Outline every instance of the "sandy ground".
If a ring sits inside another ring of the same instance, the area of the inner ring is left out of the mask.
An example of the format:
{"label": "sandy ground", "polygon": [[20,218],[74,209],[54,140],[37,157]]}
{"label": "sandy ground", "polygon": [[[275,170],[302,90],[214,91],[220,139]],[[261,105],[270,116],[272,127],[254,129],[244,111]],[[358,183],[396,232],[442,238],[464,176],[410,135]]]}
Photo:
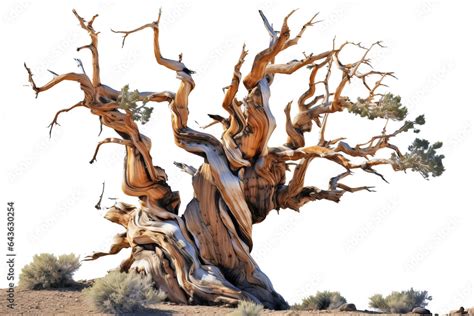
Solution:
{"label": "sandy ground", "polygon": [[[27,290],[15,290],[15,309],[9,309],[6,305],[6,290],[2,288],[2,303],[0,307],[0,315],[106,315],[99,312],[89,303],[80,289],[41,290],[37,291]],[[148,309],[142,312],[132,314],[135,315],[225,315],[233,311],[233,308],[202,306],[189,306],[177,305],[165,303],[150,305]],[[261,314],[274,315],[311,315],[312,313],[307,312],[295,314],[290,311],[272,311],[266,310]]]}
{"label": "sandy ground", "polygon": [[[0,315],[107,315],[97,311],[94,306],[89,303],[80,289],[76,289],[40,290],[36,291],[28,290],[19,290],[15,289],[15,308],[11,309],[7,307],[6,296],[6,289],[1,289],[2,295],[2,303],[0,306]],[[202,306],[184,306],[165,303],[150,305],[148,309],[142,312],[132,314],[135,315],[225,315],[233,311],[233,308]],[[287,315],[292,315],[287,311],[281,312],[265,311],[266,314]]]}
{"label": "sandy ground", "polygon": [[[0,306],[0,315],[108,315],[99,313],[88,301],[85,296],[81,291],[84,286],[70,289],[44,290],[35,291],[29,290],[21,290],[15,289],[15,308],[11,309],[7,307],[7,295],[6,289],[1,289],[2,304]],[[145,311],[132,315],[225,315],[233,311],[234,308],[202,306],[186,306],[167,303],[159,303],[161,304],[150,305]],[[278,311],[264,310],[262,315],[295,315],[348,316],[366,316],[371,314],[362,312],[341,312],[335,313],[311,311]],[[379,314],[376,316],[383,316],[388,314]]]}

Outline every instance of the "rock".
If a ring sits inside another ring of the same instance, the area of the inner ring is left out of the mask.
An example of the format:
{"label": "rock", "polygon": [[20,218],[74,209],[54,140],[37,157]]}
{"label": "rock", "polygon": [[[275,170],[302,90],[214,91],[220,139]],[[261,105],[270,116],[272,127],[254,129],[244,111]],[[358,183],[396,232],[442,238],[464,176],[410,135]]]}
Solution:
{"label": "rock", "polygon": [[422,315],[426,314],[431,315],[431,313],[428,309],[420,307],[415,307],[412,311],[412,313],[418,314],[422,314]]}
{"label": "rock", "polygon": [[457,316],[462,315],[467,315],[468,313],[469,312],[465,311],[464,307],[461,307],[457,310],[453,310],[449,312],[449,316],[453,316],[455,315]]}
{"label": "rock", "polygon": [[342,305],[337,309],[340,311],[357,311],[355,304],[351,303],[346,303]]}
{"label": "rock", "polygon": [[468,308],[467,311],[469,316],[474,316],[474,307],[470,307],[472,308]]}

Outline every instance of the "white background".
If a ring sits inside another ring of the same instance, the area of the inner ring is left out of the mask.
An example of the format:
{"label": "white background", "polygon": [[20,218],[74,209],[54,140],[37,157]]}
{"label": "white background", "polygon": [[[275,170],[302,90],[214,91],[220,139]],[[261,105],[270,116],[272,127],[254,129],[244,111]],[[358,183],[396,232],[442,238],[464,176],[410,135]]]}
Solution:
{"label": "white background", "polygon": [[[197,72],[194,76],[197,85],[190,98],[191,122],[208,123],[207,113],[221,113],[222,87],[228,85],[242,45],[246,43],[250,52],[242,71],[248,73],[253,56],[268,45],[268,36],[256,11],[261,8],[278,29],[284,16],[293,8],[300,8],[289,21],[293,36],[316,11],[324,21],[308,30],[299,45],[280,55],[279,63],[302,57],[302,51],[319,53],[330,48],[334,35],[338,43],[347,40],[369,43],[381,39],[388,48],[373,50],[373,64],[378,70],[394,70],[400,80],[390,80],[390,91],[402,96],[402,103],[409,108],[409,119],[425,112],[427,123],[422,129],[421,137],[443,141],[446,173],[427,182],[418,174],[393,173],[389,168],[381,168],[391,184],[386,184],[376,177],[358,173],[344,183],[355,185],[377,185],[377,193],[347,193],[339,204],[322,201],[306,205],[299,214],[289,210],[271,213],[265,222],[254,226],[254,257],[273,282],[276,289],[292,304],[320,290],[337,290],[360,309],[368,308],[368,297],[376,293],[387,294],[393,290],[426,289],[434,298],[428,307],[433,311],[443,313],[461,306],[474,306],[472,178],[473,111],[472,106],[472,9],[469,1],[295,1],[291,4],[275,1],[196,3],[188,1],[1,1],[0,8],[2,77],[0,115],[2,142],[0,160],[0,202],[6,213],[6,203],[14,200],[16,208],[16,273],[38,253],[47,252],[58,254],[73,252],[83,257],[95,250],[106,250],[112,237],[122,229],[102,218],[104,212],[94,208],[101,190],[102,181],[106,182],[104,205],[112,205],[111,196],[134,203],[121,192],[123,148],[118,145],[104,145],[95,164],[88,164],[98,140],[114,134],[106,129],[99,138],[99,120],[83,108],[63,114],[49,139],[47,126],[57,111],[74,104],[83,97],[75,83],[64,83],[34,99],[34,94],[27,84],[27,76],[22,64],[26,62],[33,69],[37,83],[42,84],[53,77],[46,69],[60,73],[78,71],[73,58],[80,58],[90,73],[88,51],[76,52],[74,48],[90,43],[71,11],[74,7],[85,18],[100,14],[94,25],[100,32],[100,55],[103,82],[118,89],[126,84],[144,91],[176,90],[179,83],[172,72],[158,66],[153,58],[151,29],[129,37],[123,50],[120,35],[111,33],[109,29],[130,29],[155,20],[158,9],[162,5],[161,43],[164,55],[174,58],[182,51],[186,65]],[[157,104],[150,123],[141,130],[155,141],[152,152],[154,163],[166,169],[173,189],[181,190],[182,210],[192,196],[190,178],[171,164],[175,160],[199,166],[200,159],[182,151],[173,145],[167,105]],[[283,108],[288,101],[297,99],[307,86],[308,70],[302,69],[295,76],[279,76],[272,87],[271,107],[280,125],[270,144],[279,145],[285,141]],[[368,122],[349,114],[335,114],[329,121],[328,138],[348,136],[352,145],[380,132],[383,121]],[[85,263],[76,274],[76,279],[87,279],[101,276],[114,267],[127,255],[126,251],[119,255]],[[341,171],[331,164],[315,161],[308,174],[307,183],[324,187],[330,177]],[[0,216],[0,237],[0,255],[6,252],[6,215]],[[6,265],[0,263],[0,287],[6,287]],[[405,149],[415,135],[403,135],[397,143]],[[354,51],[345,57],[349,63],[361,52]],[[359,92],[355,86],[346,90],[351,94]],[[220,127],[208,129],[219,136]],[[388,129],[398,128],[394,122]]]}

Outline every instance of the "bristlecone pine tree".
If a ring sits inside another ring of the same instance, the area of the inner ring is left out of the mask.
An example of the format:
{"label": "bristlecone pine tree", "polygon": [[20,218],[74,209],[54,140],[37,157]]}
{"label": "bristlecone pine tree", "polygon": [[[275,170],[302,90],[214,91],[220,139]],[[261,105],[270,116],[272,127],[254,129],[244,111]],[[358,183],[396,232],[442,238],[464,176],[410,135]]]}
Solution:
{"label": "bristlecone pine tree", "polygon": [[[97,252],[86,259],[93,260],[106,255],[115,254],[125,248],[132,248],[131,255],[120,265],[121,271],[140,270],[151,275],[158,288],[166,292],[168,299],[180,304],[237,304],[239,300],[252,301],[272,309],[287,309],[289,304],[273,288],[271,281],[260,269],[250,254],[252,249],[252,225],[263,221],[271,210],[289,208],[297,211],[307,202],[325,199],[337,202],[345,192],[371,191],[372,187],[349,187],[339,181],[351,175],[353,168],[384,177],[373,168],[379,165],[389,165],[396,171],[411,169],[427,177],[443,173],[442,156],[435,153],[442,143],[430,144],[427,140],[416,139],[404,155],[391,141],[398,134],[409,131],[418,132],[418,126],[424,124],[423,115],[412,121],[405,120],[408,111],[400,104],[400,97],[379,92],[385,78],[395,76],[392,72],[370,70],[368,55],[373,48],[383,46],[379,41],[365,48],[359,43],[347,42],[318,54],[305,54],[303,59],[281,64],[275,62],[277,54],[297,44],[306,29],[316,23],[315,16],[304,25],[296,36],[291,38],[287,22],[294,10],[285,17],[280,30],[276,31],[260,11],[264,25],[270,36],[270,45],[255,56],[251,70],[242,80],[246,95],[242,100],[236,97],[242,78],[240,69],[248,52],[244,46],[234,68],[230,85],[226,87],[222,106],[229,116],[210,115],[224,130],[221,139],[188,126],[188,98],[195,85],[191,70],[181,61],[162,57],[159,36],[161,10],[157,20],[130,31],[113,31],[123,35],[123,42],[131,34],[149,28],[153,30],[154,52],[157,63],[176,73],[181,85],[176,92],[130,92],[127,86],[118,91],[101,83],[98,48],[98,33],[92,25],[97,16],[87,21],[73,11],[81,26],[90,35],[91,43],[77,49],[89,49],[92,54],[92,77],[80,72],[57,75],[42,87],[36,84],[30,69],[25,65],[32,88],[38,95],[64,81],[78,81],[85,98],[71,107],[57,112],[50,126],[50,133],[61,113],[84,106],[100,118],[101,124],[113,129],[121,137],[105,139],[98,144],[92,162],[102,144],[115,143],[125,146],[123,191],[128,195],[139,197],[139,206],[117,203],[107,211],[106,218],[125,227],[126,232],[117,235],[108,253]],[[169,187],[165,170],[154,165],[150,154],[151,140],[139,131],[136,121],[146,123],[152,111],[150,102],[167,102],[171,110],[175,145],[204,159],[199,169],[180,163],[175,164],[192,175],[194,198],[188,203],[182,216],[177,215],[180,204],[179,193]],[[298,114],[292,118],[290,113],[291,103],[285,107],[287,140],[281,147],[269,147],[268,143],[276,124],[269,102],[271,85],[275,75],[284,74],[288,75],[305,66],[310,70],[308,89],[298,99]],[[331,113],[346,111],[371,119],[377,118],[401,122],[401,127],[392,132],[384,130],[363,144],[351,145],[341,139],[329,140],[325,138],[326,121]],[[305,174],[311,161],[316,158],[329,160],[341,166],[344,172],[331,178],[327,190],[304,185]],[[344,95],[344,89],[354,80],[360,80],[368,90],[368,94],[354,101]],[[351,46],[361,50],[361,57],[353,63],[343,64],[339,56],[344,49]],[[305,134],[315,126],[319,127],[319,142],[305,145]],[[334,90],[329,86],[332,73],[342,74]],[[380,149],[392,150],[393,154],[386,158],[375,158]],[[284,174],[296,161],[291,180],[287,182]]]}

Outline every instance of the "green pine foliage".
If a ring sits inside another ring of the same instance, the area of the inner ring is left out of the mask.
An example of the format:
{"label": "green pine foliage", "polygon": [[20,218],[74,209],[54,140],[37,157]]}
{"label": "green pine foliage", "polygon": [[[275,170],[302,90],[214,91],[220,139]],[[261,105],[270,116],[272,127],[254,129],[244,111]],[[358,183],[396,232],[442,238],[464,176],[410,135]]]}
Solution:
{"label": "green pine foliage", "polygon": [[128,85],[126,85],[121,89],[121,93],[118,100],[119,108],[130,111],[134,120],[143,123],[141,124],[146,124],[149,120],[153,111],[153,107],[147,107],[146,105],[148,101],[146,98],[144,100],[140,100],[140,95],[137,89],[130,92],[130,89]]}
{"label": "green pine foliage", "polygon": [[60,288],[70,286],[75,283],[72,277],[74,273],[80,266],[79,257],[73,254],[63,255],[57,257],[52,254],[42,253],[34,256],[32,262],[23,267],[19,277],[19,287],[21,288],[34,290],[56,288]]}
{"label": "green pine foliage", "polygon": [[[408,152],[401,157],[393,153],[390,159],[393,163],[394,169],[399,170],[407,170],[409,169],[415,172],[419,172],[426,180],[431,176],[436,177],[441,175],[445,170],[443,163],[444,156],[436,151],[442,147],[442,142],[436,142],[431,145],[429,141],[425,139],[416,138],[408,148]],[[415,133],[419,133],[420,131],[418,127],[420,125],[425,125],[425,120],[424,115],[420,115],[413,121],[407,120],[401,128],[396,132],[407,132],[411,130]]]}
{"label": "green pine foliage", "polygon": [[348,108],[349,112],[353,113],[362,117],[365,117],[372,120],[376,118],[381,118],[400,121],[404,119],[408,112],[406,107],[402,106],[400,96],[395,96],[391,93],[387,93],[376,102],[373,102],[366,99],[360,98],[353,104]]}
{"label": "green pine foliage", "polygon": [[385,297],[380,294],[376,294],[369,298],[369,306],[383,312],[390,313],[407,313],[412,311],[416,307],[421,307],[423,308],[427,306],[432,297],[428,295],[428,291],[417,291],[412,288],[407,291],[403,291],[399,292],[395,291]]}
{"label": "green pine foliage", "polygon": [[[442,147],[442,142],[436,142],[431,145],[429,141],[424,139],[416,138],[408,148],[408,152],[401,157],[393,153],[390,159],[393,161],[395,170],[411,170],[415,172],[419,172],[426,180],[431,176],[435,177],[441,175],[445,170],[443,163],[444,156],[436,151]],[[362,117],[366,117],[372,120],[376,118],[382,118],[401,121],[407,116],[407,109],[401,105],[401,97],[388,93],[381,98],[379,102],[371,103],[364,99],[360,99],[347,110]],[[414,121],[406,120],[404,124],[396,133],[412,131],[415,133],[421,132],[418,126],[425,124],[425,120],[424,115],[420,115]]]}
{"label": "green pine foliage", "polygon": [[127,273],[116,271],[112,271],[102,278],[97,280],[92,287],[85,290],[85,294],[92,303],[100,312],[121,314],[122,313],[133,313],[144,309],[149,304],[154,304],[164,300],[166,296],[163,292],[159,292],[154,289],[153,282],[150,276],[143,276],[134,272]]}
{"label": "green pine foliage", "polygon": [[437,142],[431,145],[428,140],[416,138],[412,144],[408,148],[408,152],[401,157],[399,157],[393,153],[390,159],[394,162],[398,169],[403,170],[411,169],[413,171],[418,172],[426,179],[428,179],[430,175],[434,177],[439,176],[445,171],[442,160],[444,159],[444,155],[437,153],[437,150],[441,148],[443,143]]}
{"label": "green pine foliage", "polygon": [[400,132],[407,132],[411,130],[413,130],[414,133],[419,133],[421,129],[417,128],[417,125],[423,125],[425,124],[425,120],[424,115],[420,115],[413,121],[408,121],[410,120],[405,121],[404,125],[400,128]]}

